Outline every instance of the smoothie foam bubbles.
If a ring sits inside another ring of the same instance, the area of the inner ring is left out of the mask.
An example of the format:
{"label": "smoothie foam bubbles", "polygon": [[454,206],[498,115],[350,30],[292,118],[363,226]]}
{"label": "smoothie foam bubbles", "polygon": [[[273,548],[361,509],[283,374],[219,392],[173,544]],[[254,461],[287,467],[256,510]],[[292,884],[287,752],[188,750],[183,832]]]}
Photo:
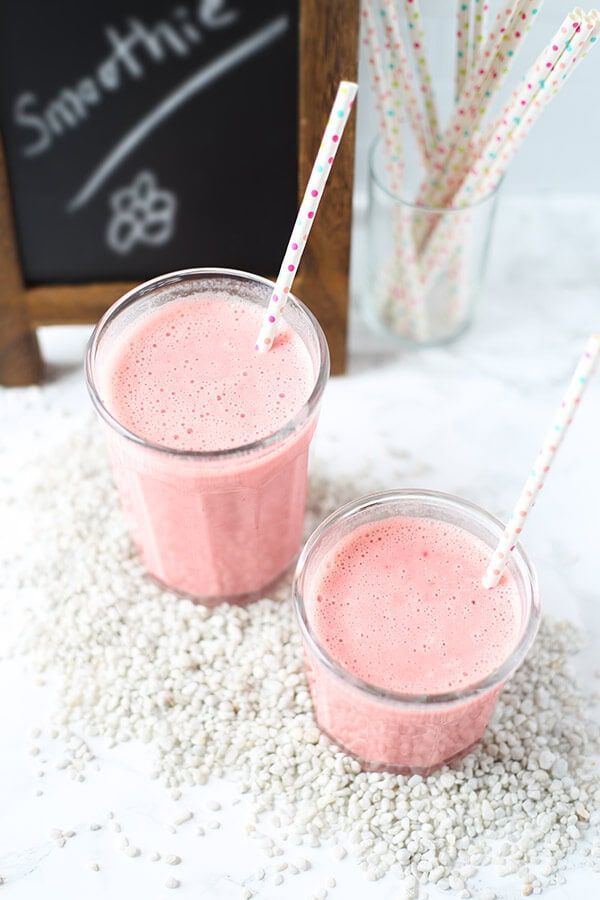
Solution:
{"label": "smoothie foam bubbles", "polygon": [[305,600],[316,636],[341,666],[371,684],[397,693],[430,694],[456,691],[488,676],[509,656],[517,642],[522,621],[518,589],[513,577],[507,574],[492,594],[482,586],[481,576],[490,554],[484,542],[456,526],[430,518],[395,517],[357,527],[329,552],[315,576]]}
{"label": "smoothie foam bubbles", "polygon": [[248,300],[219,291],[189,296],[148,311],[119,337],[111,349],[100,391],[114,417],[131,431],[152,443],[180,450],[199,451],[218,451],[246,445],[275,433],[294,417],[309,398],[315,379],[313,362],[303,340],[287,323],[283,323],[271,354],[257,354],[254,348],[255,335],[262,322],[262,308]]}

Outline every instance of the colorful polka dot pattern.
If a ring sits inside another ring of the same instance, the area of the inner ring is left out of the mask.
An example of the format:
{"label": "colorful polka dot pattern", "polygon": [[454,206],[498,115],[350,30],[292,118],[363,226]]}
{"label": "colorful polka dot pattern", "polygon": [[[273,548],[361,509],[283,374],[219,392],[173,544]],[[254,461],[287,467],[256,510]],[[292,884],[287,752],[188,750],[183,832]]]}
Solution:
{"label": "colorful polka dot pattern", "polygon": [[489,4],[484,0],[474,0],[472,16],[471,39],[470,43],[471,57],[471,69],[481,65],[485,50],[485,36]]}
{"label": "colorful polka dot pattern", "polygon": [[[371,84],[375,97],[375,107],[380,116],[379,120],[385,165],[389,188],[395,196],[403,196],[403,137],[402,118],[403,112],[399,92],[392,89],[392,68],[389,42],[379,43],[377,21],[381,21],[381,17],[375,18],[371,3],[365,3],[362,10],[361,29],[361,39],[366,47]],[[386,294],[401,291],[402,297],[397,306],[408,307],[410,314],[409,327],[418,341],[426,339],[426,321],[424,313],[423,294],[412,233],[412,217],[409,208],[400,205],[393,208],[393,258],[386,276]]]}
{"label": "colorful polka dot pattern", "polygon": [[256,350],[262,352],[269,351],[276,334],[278,321],[282,314],[325,186],[358,89],[357,83],[341,81],[330,114],[329,118],[298,214],[269,304],[257,339]]}
{"label": "colorful polka dot pattern", "polygon": [[390,56],[388,48],[384,42],[380,43],[371,3],[364,3],[361,15],[361,41],[366,49],[371,87],[374,95],[374,103],[378,118],[378,123],[386,159],[386,168],[392,193],[398,194],[402,192],[404,168],[404,153],[402,123],[403,106],[400,92],[393,89]]}
{"label": "colorful polka dot pattern", "polygon": [[[418,62],[426,63],[419,0],[404,0],[405,24],[403,31],[410,38],[417,78],[407,57],[398,18],[397,0],[362,0],[362,14],[368,21],[363,42],[368,44],[370,69],[391,191],[404,198],[402,120],[406,120],[413,132],[425,174],[414,201],[414,212],[404,216],[400,210],[392,215],[392,264],[384,269],[398,280],[398,317],[415,335],[428,333],[427,296],[438,276],[446,277],[456,254],[468,255],[469,247],[463,242],[469,231],[463,220],[445,209],[466,209],[494,194],[512,158],[535,120],[600,36],[600,14],[593,10],[586,15],[579,7],[565,21],[559,33],[528,72],[499,117],[490,123],[485,120],[525,37],[533,25],[543,0],[503,0],[488,32],[489,3],[484,0],[458,0],[458,68],[465,81],[442,136],[432,129],[426,101],[428,83]],[[437,218],[419,213],[419,206],[441,211]]]}
{"label": "colorful polka dot pattern", "polygon": [[457,29],[456,33],[457,45],[457,55],[455,73],[455,103],[460,102],[464,90],[468,72],[470,67],[470,56],[471,52],[470,43],[470,3],[459,1],[457,8]]}
{"label": "colorful polka dot pattern", "polygon": [[426,168],[434,147],[434,137],[429,131],[421,103],[411,64],[409,60],[399,22],[396,0],[380,0],[375,5],[372,0],[367,0],[365,7],[376,6],[380,28],[383,39],[381,44],[385,62],[385,67],[389,74],[389,83],[392,90],[399,96],[402,106],[402,114],[407,120],[414,134],[422,163]]}
{"label": "colorful polka dot pattern", "polygon": [[556,34],[527,73],[520,86],[513,94],[498,120],[490,127],[479,154],[462,185],[455,196],[454,206],[464,206],[490,193],[498,184],[521,143],[543,110],[594,44],[600,31],[600,18],[587,16],[578,10],[567,16]]}
{"label": "colorful polka dot pattern", "polygon": [[425,50],[425,37],[419,0],[404,0],[405,10],[411,48],[416,68],[419,78],[419,89],[428,126],[428,147],[431,156],[439,139],[439,125],[437,109],[432,80]]}
{"label": "colorful polka dot pattern", "polygon": [[[600,34],[600,15],[593,13],[587,16],[578,9],[576,16],[573,12],[565,19],[556,35],[528,72],[521,87],[515,93],[498,121],[492,124],[475,160],[452,198],[453,207],[464,208],[491,195],[496,188],[518,148],[541,112],[594,44]],[[419,258],[422,270],[427,273],[435,273],[446,265],[460,239],[460,231],[456,217],[445,216],[440,221],[423,248]],[[555,65],[548,70],[548,62]],[[521,106],[525,99],[525,113]]]}
{"label": "colorful polka dot pattern", "polygon": [[553,424],[544,442],[522,492],[507,524],[497,548],[493,554],[483,579],[484,587],[494,588],[499,582],[510,555],[519,538],[527,516],[532,507],[549,471],[557,451],[565,436],[585,390],[588,385],[600,358],[600,332],[591,335],[570,382]]}
{"label": "colorful polka dot pattern", "polygon": [[481,64],[468,70],[463,91],[453,111],[438,150],[429,180],[419,196],[419,202],[432,206],[452,206],[452,198],[462,181],[470,159],[478,154],[478,138],[482,122],[488,110],[491,99],[501,87],[525,34],[529,31],[538,12],[539,0],[524,0],[523,4],[502,6],[497,15],[495,24],[486,41]]}

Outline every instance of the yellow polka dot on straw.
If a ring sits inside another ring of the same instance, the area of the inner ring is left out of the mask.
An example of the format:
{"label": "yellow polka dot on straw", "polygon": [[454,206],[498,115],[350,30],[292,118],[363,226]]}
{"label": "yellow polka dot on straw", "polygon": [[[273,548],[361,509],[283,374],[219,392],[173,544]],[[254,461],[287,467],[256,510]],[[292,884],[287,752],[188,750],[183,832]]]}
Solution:
{"label": "yellow polka dot on straw", "polygon": [[498,545],[491,558],[483,579],[483,585],[488,588],[494,588],[499,582],[524,525],[527,515],[532,507],[549,471],[557,451],[565,436],[583,394],[600,359],[600,332],[590,336],[582,356],[575,370],[553,424],[544,442]]}
{"label": "yellow polka dot on straw", "polygon": [[358,89],[354,82],[342,81],[339,86],[310,176],[272,294],[267,307],[255,349],[260,352],[268,351],[272,345],[276,334],[278,322],[282,314],[324,190],[347,121]]}

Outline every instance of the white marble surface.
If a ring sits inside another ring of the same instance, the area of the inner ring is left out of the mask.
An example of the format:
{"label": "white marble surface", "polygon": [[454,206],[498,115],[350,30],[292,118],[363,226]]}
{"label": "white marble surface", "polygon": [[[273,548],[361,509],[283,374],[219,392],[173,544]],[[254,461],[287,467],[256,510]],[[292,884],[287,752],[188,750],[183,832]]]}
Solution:
{"label": "white marble surface", "polygon": [[[514,199],[501,207],[486,294],[476,325],[460,342],[447,348],[400,354],[367,339],[354,321],[350,373],[328,385],[313,454],[321,469],[353,476],[357,495],[369,486],[373,469],[390,487],[419,486],[462,494],[502,517],[509,513],[589,332],[600,328],[600,201],[584,197],[574,200],[536,198],[534,206]],[[101,766],[80,785],[55,768],[57,750],[48,738],[31,741],[31,729],[46,723],[53,701],[51,684],[40,689],[22,661],[0,658],[0,875],[6,880],[0,889],[2,900],[59,900],[149,898],[237,900],[248,883],[262,900],[307,900],[333,874],[338,883],[330,898],[389,900],[402,896],[395,874],[375,883],[368,882],[350,859],[336,863],[327,850],[297,851],[312,860],[311,869],[276,888],[270,874],[262,884],[248,880],[259,864],[272,874],[277,860],[265,860],[244,832],[244,806],[230,807],[218,815],[223,825],[200,840],[192,827],[182,826],[175,837],[165,832],[174,804],[148,775],[149,763],[143,746],[130,745],[110,750],[101,740],[93,743]],[[593,382],[527,526],[524,543],[539,570],[544,609],[555,616],[570,618],[585,629],[586,644],[575,665],[582,685],[592,689],[600,644],[600,474],[600,380]],[[86,329],[56,329],[43,335],[51,376],[44,387],[0,392],[2,477],[8,478],[35,456],[40,446],[57,442],[89,416],[81,368]],[[546,889],[547,900],[585,900],[600,896],[600,876],[574,859],[565,884]],[[225,782],[184,792],[181,803],[197,810],[196,822],[213,818],[205,803],[212,797],[232,796],[233,786]],[[116,851],[107,813],[113,809],[129,839],[144,851],[133,860]],[[509,887],[490,871],[481,873],[480,886],[492,885],[499,899],[518,896],[514,881]],[[152,849],[180,854],[185,862],[175,870],[147,858]],[[20,600],[3,592],[2,633],[5,639],[11,628],[11,606]],[[49,835],[52,828],[71,829],[77,834],[60,850]],[[163,888],[164,880],[172,874],[182,881],[177,892]],[[0,529],[11,529],[6,510],[2,510]],[[29,755],[32,743],[41,745],[40,757]],[[428,886],[430,900],[447,895]],[[92,860],[102,867],[98,873],[87,868]],[[100,831],[88,830],[94,820],[103,825]]]}

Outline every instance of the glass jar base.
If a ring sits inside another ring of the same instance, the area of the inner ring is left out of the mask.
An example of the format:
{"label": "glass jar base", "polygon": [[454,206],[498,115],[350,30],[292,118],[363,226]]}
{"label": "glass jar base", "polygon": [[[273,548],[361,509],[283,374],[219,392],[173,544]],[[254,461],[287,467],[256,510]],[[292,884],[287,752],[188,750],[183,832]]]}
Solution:
{"label": "glass jar base", "polygon": [[260,588],[243,593],[220,596],[208,596],[183,590],[168,584],[152,573],[147,571],[148,578],[162,589],[171,593],[182,599],[186,599],[197,605],[201,605],[211,609],[223,604],[238,606],[245,606],[276,594],[286,580],[291,581],[291,577],[298,558],[298,553],[294,558],[276,577]]}
{"label": "glass jar base", "polygon": [[362,317],[365,324],[374,335],[381,338],[391,347],[396,347],[400,349],[412,350],[425,349],[450,345],[459,339],[470,329],[472,322],[468,319],[452,330],[443,331],[428,337],[418,338],[407,333],[396,331],[389,325],[383,322],[367,304],[362,310]]}
{"label": "glass jar base", "polygon": [[354,752],[317,722],[320,731],[336,746],[345,754],[358,762],[363,772],[398,774],[407,776],[418,775],[426,777],[438,771],[445,766],[457,761],[469,754],[480,742],[481,736],[471,743],[465,748],[438,762],[426,766],[422,765],[403,763],[394,764],[367,760]]}

